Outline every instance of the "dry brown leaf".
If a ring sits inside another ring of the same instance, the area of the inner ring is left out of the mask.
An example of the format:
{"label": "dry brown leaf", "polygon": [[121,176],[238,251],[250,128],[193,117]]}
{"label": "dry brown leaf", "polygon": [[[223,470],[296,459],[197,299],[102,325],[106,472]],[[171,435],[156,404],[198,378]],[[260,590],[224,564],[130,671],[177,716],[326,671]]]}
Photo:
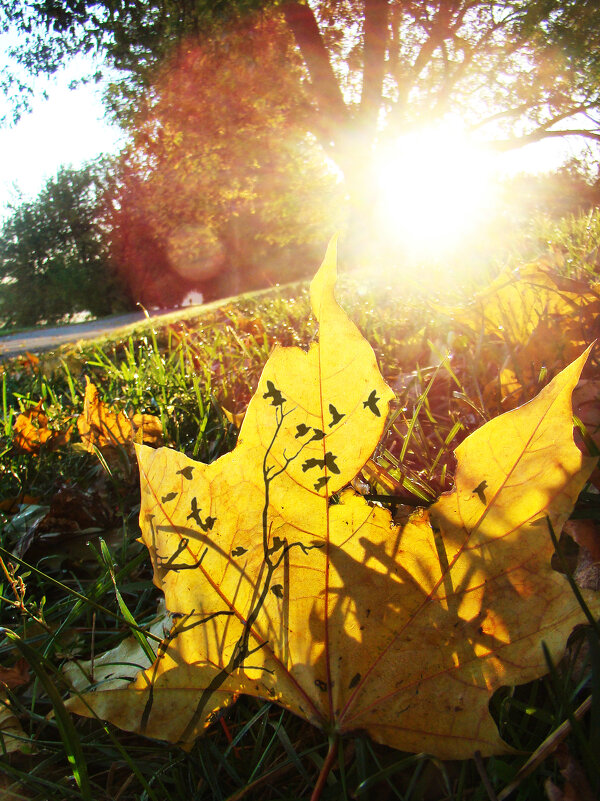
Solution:
{"label": "dry brown leaf", "polygon": [[565,531],[579,546],[579,552],[577,556],[577,562],[573,571],[573,577],[578,585],[583,588],[600,591],[600,526],[596,520],[589,519],[569,520],[565,525]]}
{"label": "dry brown leaf", "polygon": [[544,787],[549,801],[597,801],[597,798],[586,777],[585,772],[580,764],[570,752],[566,745],[562,744],[554,755],[560,767],[560,772],[566,782],[561,790],[549,778],[545,783]]}
{"label": "dry brown leaf", "polygon": [[13,689],[19,686],[28,684],[30,680],[29,666],[25,659],[21,658],[16,662],[14,666],[9,668],[0,666],[0,684],[9,689]]}
{"label": "dry brown leaf", "polygon": [[565,532],[581,547],[586,549],[589,553],[592,559],[600,564],[600,528],[596,520],[589,519],[583,519],[579,520],[569,520],[565,526]]}
{"label": "dry brown leaf", "polygon": [[50,505],[46,514],[27,525],[26,529],[14,547],[15,555],[22,557],[32,548],[29,558],[37,559],[59,553],[61,557],[70,559],[79,552],[87,550],[85,543],[92,533],[102,531],[105,538],[110,529],[119,526],[114,513],[101,493],[90,489],[84,490],[72,485],[64,485],[59,487],[50,500]]}
{"label": "dry brown leaf", "polygon": [[11,753],[22,750],[30,750],[30,746],[20,722],[13,712],[8,698],[5,691],[0,688],[0,754],[4,752]]}
{"label": "dry brown leaf", "polygon": [[598,448],[600,448],[600,381],[596,380],[582,380],[574,391],[573,400],[574,412],[584,425],[588,434],[592,439]]}
{"label": "dry brown leaf", "polygon": [[17,513],[21,505],[39,504],[40,500],[39,497],[21,493],[21,494],[3,499],[0,503],[0,511],[4,512],[10,515]]}

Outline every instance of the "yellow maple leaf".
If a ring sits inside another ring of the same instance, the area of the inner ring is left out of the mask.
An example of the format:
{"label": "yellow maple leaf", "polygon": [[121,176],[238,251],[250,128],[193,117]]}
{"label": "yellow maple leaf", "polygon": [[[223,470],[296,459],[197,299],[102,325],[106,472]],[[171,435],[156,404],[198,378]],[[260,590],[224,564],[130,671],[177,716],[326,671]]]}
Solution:
{"label": "yellow maple leaf", "polygon": [[[499,399],[503,410],[508,410],[532,398],[539,389],[540,374],[550,378],[576,358],[589,342],[597,338],[600,333],[600,294],[596,285],[558,275],[543,259],[523,266],[516,270],[506,269],[464,309],[445,310],[458,322],[479,335],[483,333],[487,336],[480,359],[495,364],[498,358],[504,360],[499,382],[494,378],[483,389],[487,407],[492,408]],[[501,343],[503,352],[499,354],[495,343]]]}
{"label": "yellow maple leaf", "polygon": [[[455,489],[426,511],[416,512],[402,529],[393,524],[388,510],[370,505],[347,485],[368,459],[380,438],[392,392],[380,375],[371,348],[334,300],[335,248],[333,243],[311,286],[312,307],[319,322],[319,340],[307,353],[297,348],[276,348],[266,365],[243,423],[235,450],[207,466],[168,449],[137,448],[142,487],[141,528],[153,562],[155,581],[176,621],[151,667],[140,672],[128,687],[88,693],[68,703],[75,712],[107,718],[122,728],[188,745],[239,692],[272,699],[332,735],[363,729],[378,741],[403,750],[426,751],[444,758],[466,758],[478,750],[485,755],[507,751],[488,710],[489,698],[498,686],[527,681],[546,672],[541,640],[555,659],[561,654],[568,632],[584,617],[565,577],[551,570],[552,545],[548,521],[558,534],[595,463],[573,444],[571,397],[586,355],[567,368],[530,403],[488,423],[459,446]],[[600,609],[597,596],[586,593],[590,606]]]}
{"label": "yellow maple leaf", "polygon": [[459,320],[478,332],[482,329],[488,333],[500,332],[513,343],[525,343],[541,322],[550,323],[555,320],[571,318],[573,329],[571,340],[589,341],[589,330],[591,322],[597,318],[600,311],[600,296],[597,286],[556,274],[545,262],[541,260],[520,267],[516,270],[506,269],[483,291],[477,294],[470,306],[457,316]]}

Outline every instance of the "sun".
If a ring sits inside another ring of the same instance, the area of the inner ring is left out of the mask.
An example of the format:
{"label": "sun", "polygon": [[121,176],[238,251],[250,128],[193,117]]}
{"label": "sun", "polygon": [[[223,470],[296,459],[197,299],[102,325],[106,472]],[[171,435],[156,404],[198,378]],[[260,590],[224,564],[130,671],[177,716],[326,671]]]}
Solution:
{"label": "sun", "polygon": [[380,147],[375,157],[375,177],[377,196],[377,215],[382,228],[381,234],[390,247],[396,247],[411,255],[425,258],[450,252],[463,240],[474,233],[493,212],[495,200],[494,157],[471,140],[457,127],[441,126],[426,129],[401,137]]}

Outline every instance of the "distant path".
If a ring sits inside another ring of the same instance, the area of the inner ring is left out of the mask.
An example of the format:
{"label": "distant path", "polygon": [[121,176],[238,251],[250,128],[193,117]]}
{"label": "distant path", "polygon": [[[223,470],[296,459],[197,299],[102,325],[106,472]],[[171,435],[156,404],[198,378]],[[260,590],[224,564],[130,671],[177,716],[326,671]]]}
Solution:
{"label": "distant path", "polygon": [[[82,340],[95,339],[144,321],[147,316],[141,311],[77,324],[36,329],[15,334],[0,336],[0,361],[28,352],[37,353]],[[207,312],[244,299],[255,299],[272,295],[274,291],[281,293],[297,292],[303,284],[302,280],[273,287],[250,291],[237,296],[226,297],[196,305],[187,305],[172,309],[164,309],[147,312],[150,317],[166,323],[201,315]]]}
{"label": "distant path", "polygon": [[[0,361],[27,352],[35,353],[55,348],[68,343],[74,343],[80,340],[94,339],[130,325],[141,322],[145,319],[145,314],[141,311],[83,323],[63,326],[43,328],[0,337]],[[152,318],[173,315],[173,310],[162,310],[148,313]],[[186,313],[189,309],[195,307],[185,307]],[[178,310],[183,316],[184,309]]]}

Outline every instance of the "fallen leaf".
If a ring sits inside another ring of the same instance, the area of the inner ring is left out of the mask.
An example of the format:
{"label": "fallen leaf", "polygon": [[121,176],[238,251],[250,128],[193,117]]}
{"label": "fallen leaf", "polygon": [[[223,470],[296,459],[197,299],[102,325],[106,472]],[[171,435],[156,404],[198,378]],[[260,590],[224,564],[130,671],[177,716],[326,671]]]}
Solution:
{"label": "fallen leaf", "polygon": [[48,418],[43,409],[43,404],[41,400],[36,406],[18,415],[13,426],[14,437],[13,444],[17,450],[35,455],[39,454],[42,448],[46,450],[55,450],[67,444],[71,437],[72,426],[65,431],[55,430],[48,428]]}
{"label": "fallen leaf", "polygon": [[40,361],[38,356],[26,350],[25,354],[18,356],[16,360],[16,363],[27,372],[32,373],[38,370]]}
{"label": "fallen leaf", "polygon": [[573,756],[566,745],[562,744],[557,751],[555,758],[559,766],[561,774],[565,781],[564,787],[561,789],[548,778],[545,783],[544,788],[549,801],[597,801],[597,797],[592,788],[581,765]]}
{"label": "fallen leaf", "polygon": [[10,529],[15,530],[21,529],[21,535],[14,548],[15,555],[23,557],[32,547],[35,560],[58,553],[64,558],[69,558],[73,551],[79,551],[82,539],[84,545],[92,533],[102,531],[105,537],[107,530],[116,527],[118,523],[111,508],[101,494],[92,490],[83,490],[73,485],[66,484],[59,487],[51,498],[49,508],[44,506],[45,514],[34,516],[35,506],[31,511],[31,516],[26,516],[21,522],[14,518]]}
{"label": "fallen leaf", "polygon": [[[592,453],[600,451],[600,381],[589,379],[580,381],[573,394],[573,401],[574,413],[584,426],[587,441],[584,442],[584,437],[580,431],[576,430],[576,441],[583,451]],[[597,467],[592,474],[590,481],[600,490],[600,469]],[[594,446],[599,450],[594,452]]]}
{"label": "fallen leaf", "polygon": [[138,437],[141,430],[141,441],[151,446],[156,447],[162,445],[164,441],[162,425],[160,419],[156,415],[137,413],[132,416],[131,420],[133,431],[133,436]]}
{"label": "fallen leaf", "polygon": [[9,689],[13,689],[19,686],[26,685],[30,680],[29,667],[27,661],[22,658],[16,661],[14,666],[9,668],[0,666],[0,684]]}
{"label": "fallen leaf", "polygon": [[500,332],[513,343],[525,343],[542,322],[550,324],[557,320],[571,318],[573,327],[579,334],[571,340],[589,341],[594,338],[589,329],[600,313],[600,295],[597,288],[586,282],[560,276],[542,259],[514,270],[506,268],[484,291],[477,294],[469,306],[458,315],[459,321],[478,332],[482,330],[488,333]]}
{"label": "fallen leaf", "polygon": [[565,533],[569,535],[579,547],[575,564],[571,570],[573,578],[579,587],[600,591],[600,526],[596,520],[588,519],[577,519],[568,521],[565,525]]}
{"label": "fallen leaf", "polygon": [[16,751],[30,751],[31,747],[27,739],[24,731],[18,719],[13,712],[5,692],[0,687],[0,753],[12,753]]}
{"label": "fallen leaf", "polygon": [[88,451],[93,453],[95,449],[113,448],[133,443],[134,437],[141,430],[142,441],[151,445],[157,446],[163,443],[162,426],[160,420],[156,416],[147,414],[135,414],[130,418],[122,412],[114,412],[100,401],[97,387],[87,379],[83,413],[77,418],[77,425],[81,438]]}
{"label": "fallen leaf", "polygon": [[[465,326],[477,335],[486,334],[486,348],[493,347],[494,340],[503,344],[504,353],[500,375],[500,410],[505,411],[533,398],[544,383],[573,360],[600,334],[600,297],[598,286],[562,276],[553,271],[551,266],[542,260],[523,266],[516,270],[506,269],[483,291],[477,294],[467,308],[446,310],[456,322]],[[483,390],[488,409],[493,408],[498,381],[494,378]]]}
{"label": "fallen leaf", "polygon": [[21,505],[25,505],[38,504],[40,499],[36,496],[32,496],[24,493],[3,499],[0,503],[0,511],[10,515],[17,513]]}
{"label": "fallen leaf", "polygon": [[221,405],[221,408],[228,422],[232,424],[236,429],[240,429],[245,415],[245,409],[240,412],[233,412],[226,408],[225,406]]}
{"label": "fallen leaf", "polygon": [[262,340],[266,334],[264,323],[260,318],[254,317],[247,317],[242,314],[231,305],[220,310],[226,317],[236,333],[243,333],[257,340]]}
{"label": "fallen leaf", "polygon": [[[487,423],[458,446],[455,486],[427,511],[417,511],[401,529],[393,524],[388,510],[370,505],[352,489],[344,489],[368,460],[381,435],[392,393],[380,374],[371,348],[334,300],[335,247],[333,243],[311,286],[311,302],[321,333],[307,353],[297,348],[275,348],[249,405],[235,450],[206,466],[170,449],[137,448],[142,488],[140,526],[154,566],[154,579],[176,621],[154,664],[123,689],[92,692],[68,701],[72,711],[105,718],[123,728],[189,746],[220,710],[242,693],[272,699],[330,734],[365,730],[377,741],[406,751],[423,751],[448,759],[507,752],[487,707],[496,688],[531,680],[547,672],[541,640],[555,661],[562,655],[567,635],[584,617],[565,577],[551,569],[552,544],[547,521],[558,535],[596,461],[581,454],[573,442],[571,396],[587,354],[565,369],[531,402]],[[584,591],[590,609],[600,610],[598,595]]]}
{"label": "fallen leaf", "polygon": [[597,562],[600,567],[600,526],[596,520],[588,519],[582,519],[578,520],[569,520],[565,526],[565,532],[582,548],[587,550],[592,560]]}
{"label": "fallen leaf", "polygon": [[502,402],[503,409],[507,411],[515,408],[527,400],[523,386],[514,370],[505,366],[500,372],[499,378]]}
{"label": "fallen leaf", "polygon": [[21,750],[26,751],[30,750],[23,728],[12,710],[6,691],[29,683],[30,679],[29,666],[25,659],[20,658],[13,667],[8,668],[0,666],[0,754],[4,748],[7,753]]}
{"label": "fallen leaf", "polygon": [[574,391],[573,398],[574,411],[585,427],[588,435],[590,436],[598,448],[600,448],[600,381],[594,380],[582,380]]}

